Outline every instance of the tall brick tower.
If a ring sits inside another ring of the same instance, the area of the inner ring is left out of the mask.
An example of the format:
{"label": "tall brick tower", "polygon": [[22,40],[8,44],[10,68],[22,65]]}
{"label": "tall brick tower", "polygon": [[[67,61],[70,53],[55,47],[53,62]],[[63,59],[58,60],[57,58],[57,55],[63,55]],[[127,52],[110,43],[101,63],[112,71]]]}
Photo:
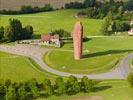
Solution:
{"label": "tall brick tower", "polygon": [[83,40],[83,27],[81,22],[80,21],[76,22],[76,23],[74,27],[74,29],[72,35],[73,39],[74,51],[74,56],[75,60],[77,60],[81,59],[82,55],[83,44],[82,46],[83,42],[82,44]]}

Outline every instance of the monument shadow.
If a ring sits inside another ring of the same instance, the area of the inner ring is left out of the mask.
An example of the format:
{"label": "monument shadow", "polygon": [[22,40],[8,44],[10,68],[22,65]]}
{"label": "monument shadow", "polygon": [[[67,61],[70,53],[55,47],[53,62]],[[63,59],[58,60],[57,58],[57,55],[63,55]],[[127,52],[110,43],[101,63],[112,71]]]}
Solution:
{"label": "monument shadow", "polygon": [[116,54],[129,52],[133,52],[133,50],[107,50],[109,51],[99,52],[88,54],[83,55],[82,58],[86,58],[93,57],[102,56],[110,54]]}

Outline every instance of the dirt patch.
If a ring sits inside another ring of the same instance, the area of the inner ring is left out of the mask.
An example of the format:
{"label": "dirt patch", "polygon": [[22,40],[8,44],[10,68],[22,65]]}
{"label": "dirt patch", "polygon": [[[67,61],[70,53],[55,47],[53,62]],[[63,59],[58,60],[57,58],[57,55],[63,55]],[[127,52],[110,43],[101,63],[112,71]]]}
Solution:
{"label": "dirt patch", "polygon": [[80,97],[72,99],[73,100],[102,100],[104,99],[100,96],[88,96],[86,97]]}

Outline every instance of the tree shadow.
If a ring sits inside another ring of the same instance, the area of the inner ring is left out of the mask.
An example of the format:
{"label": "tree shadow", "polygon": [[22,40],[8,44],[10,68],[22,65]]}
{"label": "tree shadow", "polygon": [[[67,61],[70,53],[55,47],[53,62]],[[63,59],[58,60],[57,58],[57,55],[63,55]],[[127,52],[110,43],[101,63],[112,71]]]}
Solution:
{"label": "tree shadow", "polygon": [[109,51],[99,52],[98,52],[90,54],[83,55],[82,58],[86,58],[93,57],[102,56],[110,54],[116,54],[128,52],[133,52],[133,50],[107,50]]}
{"label": "tree shadow", "polygon": [[106,90],[110,88],[112,88],[112,86],[100,86],[98,87],[94,87],[92,90],[92,92],[96,92]]}

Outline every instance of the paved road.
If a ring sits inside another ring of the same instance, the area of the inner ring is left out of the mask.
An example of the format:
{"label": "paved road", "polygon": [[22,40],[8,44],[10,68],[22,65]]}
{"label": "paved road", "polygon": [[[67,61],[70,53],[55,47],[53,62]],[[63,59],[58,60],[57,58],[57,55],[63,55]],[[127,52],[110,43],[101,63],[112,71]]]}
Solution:
{"label": "paved road", "polygon": [[131,71],[131,68],[129,64],[129,61],[133,59],[133,53],[128,55],[128,56],[121,60],[121,61],[118,68],[115,69],[109,72],[104,73],[100,74],[90,74],[92,75],[84,74],[71,74],[66,72],[62,72],[49,67],[49,66],[44,63],[42,58],[45,53],[49,51],[50,51],[50,49],[42,48],[38,47],[40,46],[24,45],[20,44],[20,45],[11,46],[5,45],[0,45],[0,51],[2,51],[14,54],[25,56],[32,58],[35,62],[39,64],[41,68],[42,68],[48,72],[61,76],[68,76],[72,75],[77,77],[78,78],[82,78],[80,77],[86,76],[91,79],[125,79],[127,77],[128,73],[132,72]]}

